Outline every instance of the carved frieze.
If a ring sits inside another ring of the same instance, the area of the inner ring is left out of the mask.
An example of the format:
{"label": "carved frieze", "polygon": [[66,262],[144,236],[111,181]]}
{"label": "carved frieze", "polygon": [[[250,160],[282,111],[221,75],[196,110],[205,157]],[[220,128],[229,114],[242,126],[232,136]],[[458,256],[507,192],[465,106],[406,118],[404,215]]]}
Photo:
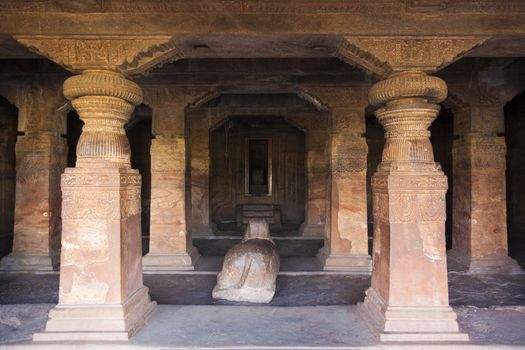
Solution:
{"label": "carved frieze", "polygon": [[78,73],[87,69],[99,69],[116,70],[128,74],[143,74],[155,66],[182,58],[182,55],[170,36],[16,36],[15,39],[37,53],[57,63],[74,72]]}
{"label": "carved frieze", "polygon": [[338,48],[337,56],[348,63],[357,65],[373,73],[384,76],[396,71],[411,70],[418,70],[426,72],[434,72],[457,60],[473,48],[481,44],[489,38],[483,37],[443,38],[427,37],[412,37],[402,38],[380,37],[345,37]]}
{"label": "carved frieze", "polygon": [[122,0],[88,1],[35,0],[3,0],[0,4],[0,10],[4,13],[35,13],[44,12],[79,13],[186,13],[219,13],[296,14],[338,13],[383,15],[387,13],[418,12],[473,13],[514,13],[525,12],[525,4],[520,0],[508,0],[504,1],[496,0],[387,0],[379,1],[357,0],[353,1],[341,0],[334,0],[327,2],[318,2],[306,0],[297,0],[292,3],[280,1],[268,0],[251,1],[233,0],[229,1],[211,0],[201,2],[181,0],[152,0],[144,1]]}
{"label": "carved frieze", "polygon": [[331,158],[330,168],[333,175],[338,176],[344,176],[353,172],[357,172],[366,171],[368,147],[364,138],[350,138],[342,135],[334,136],[331,142]]}
{"label": "carved frieze", "polygon": [[122,174],[118,177],[111,174],[106,174],[99,172],[94,174],[84,173],[86,174],[78,173],[70,174],[66,172],[62,176],[61,182],[63,188],[86,187],[94,187],[98,188],[103,187],[110,187],[133,186],[141,188],[141,178],[140,174]]}
{"label": "carved frieze", "polygon": [[372,176],[371,185],[374,190],[387,189],[394,191],[413,191],[417,192],[434,191],[446,191],[448,187],[448,182],[446,176],[440,175],[403,175],[397,174],[391,177],[385,176]]}
{"label": "carved frieze", "polygon": [[62,196],[62,217],[64,220],[71,219],[105,219],[118,220],[132,215],[139,214],[141,210],[140,197],[140,188],[128,189],[122,191],[93,191],[69,189],[63,189]]}

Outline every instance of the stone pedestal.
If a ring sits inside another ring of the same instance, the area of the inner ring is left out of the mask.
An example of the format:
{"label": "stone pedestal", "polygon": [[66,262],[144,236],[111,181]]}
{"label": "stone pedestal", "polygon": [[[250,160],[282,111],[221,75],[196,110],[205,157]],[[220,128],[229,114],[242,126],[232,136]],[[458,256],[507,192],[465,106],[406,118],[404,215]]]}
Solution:
{"label": "stone pedestal", "polygon": [[66,143],[57,132],[28,132],[23,136],[18,137],[16,145],[16,190],[14,236],[12,253],[0,261],[0,272],[53,272],[59,265],[60,240],[61,224],[60,212],[61,208],[60,185],[60,175],[65,167]]}
{"label": "stone pedestal", "polygon": [[485,106],[455,111],[455,129],[459,137],[454,141],[453,150],[454,183],[453,218],[453,235],[452,250],[448,253],[449,269],[475,274],[498,273],[521,273],[522,271],[517,262],[508,256],[507,227],[506,174],[506,152],[505,137],[496,135],[503,130],[503,108],[492,108]]}
{"label": "stone pedestal", "polygon": [[455,311],[450,308],[448,299],[447,268],[445,246],[445,221],[446,217],[445,198],[447,179],[434,159],[432,146],[430,142],[428,128],[439,112],[438,102],[443,101],[447,93],[446,84],[441,79],[428,76],[424,72],[409,71],[396,73],[371,87],[369,99],[373,105],[382,106],[374,113],[386,130],[386,140],[381,163],[372,180],[374,225],[373,266],[371,286],[367,291],[364,303],[359,306],[364,316],[382,341],[468,341],[468,335],[459,332]]}
{"label": "stone pedestal", "polygon": [[144,271],[148,273],[161,273],[185,270],[194,270],[194,266],[199,256],[197,249],[192,246],[187,226],[187,221],[190,217],[188,212],[190,203],[186,202],[186,146],[184,137],[168,137],[158,136],[152,142],[151,150],[152,160],[152,176],[150,231],[150,251],[143,259]]}
{"label": "stone pedestal", "polygon": [[85,123],[78,143],[76,168],[68,168],[62,176],[62,220],[63,226],[60,277],[59,304],[50,312],[45,331],[34,334],[33,341],[103,341],[126,340],[140,328],[155,308],[142,281],[140,176],[137,170],[130,169],[130,149],[123,126],[136,105],[142,101],[142,94],[139,86],[115,72],[102,70],[85,70],[81,75],[68,78],[64,84],[64,93]]}

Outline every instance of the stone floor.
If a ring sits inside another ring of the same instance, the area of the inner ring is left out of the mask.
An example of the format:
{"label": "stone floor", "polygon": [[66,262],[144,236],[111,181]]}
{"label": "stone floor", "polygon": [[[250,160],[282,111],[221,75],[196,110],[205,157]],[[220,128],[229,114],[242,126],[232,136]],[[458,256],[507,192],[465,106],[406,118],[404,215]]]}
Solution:
{"label": "stone floor", "polygon": [[[339,305],[355,304],[364,299],[364,292],[370,284],[370,276],[355,276],[338,273],[327,274],[318,271],[304,272],[284,271],[278,276],[276,294],[270,305],[277,306],[294,306]],[[450,303],[455,306],[466,305],[481,307],[513,305],[525,305],[525,274],[517,275],[486,275],[472,276],[464,274],[449,272],[449,291]],[[216,282],[218,268],[214,270],[175,274],[144,274],[144,283],[149,287],[152,298],[161,304],[196,305],[226,304],[222,301],[214,301],[211,297],[211,291]],[[0,274],[0,304],[24,304],[57,303],[59,274],[32,275],[28,274]],[[283,268],[288,264],[292,270],[296,259],[306,266],[315,266],[315,260],[306,258],[291,258],[293,260],[285,262]],[[220,259],[211,259],[210,265],[220,266]],[[36,285],[39,292],[34,293]]]}
{"label": "stone floor", "polygon": [[[191,349],[195,348],[212,349],[380,349],[397,348],[377,344],[359,317],[355,305],[364,299],[364,292],[370,283],[370,277],[322,272],[315,258],[301,257],[283,258],[275,297],[269,306],[246,305],[213,300],[210,295],[223,258],[215,256],[204,256],[197,267],[197,271],[174,274],[146,274],[143,281],[150,289],[152,298],[161,305],[148,324],[129,344],[100,344],[86,347],[92,349]],[[525,274],[473,276],[450,271],[449,276],[450,303],[458,313],[461,328],[470,334],[472,341],[469,345],[453,345],[447,349],[471,349],[480,347],[488,349],[519,348],[525,349]],[[41,345],[29,343],[32,334],[44,326],[48,311],[58,300],[58,274],[0,274],[0,349],[73,349],[72,345]],[[514,256],[524,265],[525,253],[518,253]],[[413,349],[443,348],[417,345]]]}
{"label": "stone floor", "polygon": [[392,345],[378,344],[360,317],[356,306],[305,306],[301,307],[203,306],[161,305],[143,329],[127,343],[57,344],[39,344],[30,342],[32,333],[43,327],[47,318],[47,311],[54,305],[46,304],[32,305],[0,305],[0,349],[172,349],[356,349],[525,349],[525,307],[494,307],[488,308],[460,307],[456,308],[461,329],[469,333],[471,341],[467,344],[448,344],[439,346],[426,344],[402,344]]}

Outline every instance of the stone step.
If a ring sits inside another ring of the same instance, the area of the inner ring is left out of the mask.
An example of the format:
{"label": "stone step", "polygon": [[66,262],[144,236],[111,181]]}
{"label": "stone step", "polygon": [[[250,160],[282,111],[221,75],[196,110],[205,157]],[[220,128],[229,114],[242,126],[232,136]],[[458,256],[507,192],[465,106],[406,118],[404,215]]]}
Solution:
{"label": "stone step", "polygon": [[264,218],[266,217],[270,218],[275,216],[274,211],[264,211],[260,210],[262,211],[243,211],[242,215],[243,215],[244,218]]}
{"label": "stone step", "polygon": [[242,207],[243,211],[274,211],[275,206],[271,204],[243,204]]}
{"label": "stone step", "polygon": [[[274,239],[281,257],[315,257],[318,251],[324,244],[323,238],[297,239],[297,237],[280,237]],[[199,251],[201,255],[208,256],[225,255],[227,251],[236,244],[238,244],[241,240],[241,236],[222,236],[224,237],[210,238],[193,238],[193,244]]]}

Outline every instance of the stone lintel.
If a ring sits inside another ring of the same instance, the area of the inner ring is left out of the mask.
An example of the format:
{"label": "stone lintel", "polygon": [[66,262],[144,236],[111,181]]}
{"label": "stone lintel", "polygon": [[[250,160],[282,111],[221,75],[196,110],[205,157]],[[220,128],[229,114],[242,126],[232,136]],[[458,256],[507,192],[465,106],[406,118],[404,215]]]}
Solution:
{"label": "stone lintel", "polygon": [[356,65],[365,70],[384,77],[396,72],[410,70],[422,71],[426,73],[433,73],[459,59],[475,47],[485,42],[489,38],[472,36],[458,37],[370,37],[346,36],[341,42],[336,54],[342,60],[352,65]]}
{"label": "stone lintel", "polygon": [[340,86],[309,86],[304,88],[304,92],[310,96],[326,109],[327,108],[331,109],[338,108],[351,108],[359,110],[362,109],[364,110],[368,104],[366,97],[367,88],[360,87]]}
{"label": "stone lintel", "polygon": [[168,137],[185,136],[186,132],[185,126],[186,122],[186,109],[198,105],[200,101],[205,100],[211,96],[215,96],[216,90],[212,88],[174,87],[167,88],[154,88],[146,89],[144,96],[144,103],[152,108],[153,115],[152,118],[152,133],[156,136],[162,135]]}
{"label": "stone lintel", "polygon": [[128,75],[143,74],[155,67],[182,58],[182,54],[173,41],[171,36],[164,35],[132,36],[111,36],[101,35],[93,36],[81,35],[55,36],[35,35],[33,36],[15,36],[16,40],[33,51],[53,61],[74,73],[79,73],[85,70],[94,69],[101,69],[121,72]]}

